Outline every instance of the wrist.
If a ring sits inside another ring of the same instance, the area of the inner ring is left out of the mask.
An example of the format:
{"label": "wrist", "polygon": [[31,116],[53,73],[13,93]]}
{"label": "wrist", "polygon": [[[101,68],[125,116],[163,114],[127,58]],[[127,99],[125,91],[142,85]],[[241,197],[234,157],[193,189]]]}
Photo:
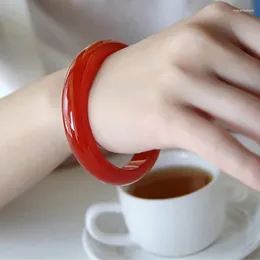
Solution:
{"label": "wrist", "polygon": [[63,87],[64,87],[64,82],[67,71],[67,69],[63,69],[47,76],[37,83],[38,87],[38,92],[39,98],[44,104],[40,107],[44,107],[44,111],[41,113],[46,121],[46,125],[48,125],[48,129],[50,129],[50,131],[56,138],[58,144],[62,150],[62,154],[65,159],[72,154],[66,137],[63,125],[62,116],[62,108],[61,104]]}

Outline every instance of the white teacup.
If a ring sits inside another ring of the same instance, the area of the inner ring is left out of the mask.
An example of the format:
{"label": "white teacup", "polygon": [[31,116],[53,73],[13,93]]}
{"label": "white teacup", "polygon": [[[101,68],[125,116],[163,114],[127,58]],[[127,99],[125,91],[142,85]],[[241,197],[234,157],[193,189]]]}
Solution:
{"label": "white teacup", "polygon": [[[225,219],[227,197],[226,188],[223,181],[223,176],[218,169],[195,154],[179,150],[173,150],[162,152],[156,164],[153,169],[162,169],[177,166],[194,166],[204,169],[213,176],[210,183],[202,188],[186,195],[180,197],[165,199],[145,199],[136,197],[128,193],[128,186],[118,187],[118,191],[120,203],[102,203],[91,206],[86,213],[86,227],[91,236],[95,239],[103,243],[110,245],[125,246],[135,244],[152,253],[164,256],[182,256],[195,253],[207,247],[215,241],[219,236],[222,230]],[[107,212],[122,213],[129,231],[127,234],[108,234],[99,229],[96,223],[97,217]],[[238,196],[239,200],[244,200],[243,196]],[[232,197],[227,199],[235,199],[236,195]]]}

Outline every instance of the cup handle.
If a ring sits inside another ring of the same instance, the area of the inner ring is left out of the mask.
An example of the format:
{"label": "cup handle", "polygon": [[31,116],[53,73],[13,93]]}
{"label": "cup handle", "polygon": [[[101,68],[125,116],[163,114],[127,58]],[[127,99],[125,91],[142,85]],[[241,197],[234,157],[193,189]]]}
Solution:
{"label": "cup handle", "polygon": [[246,200],[248,196],[248,188],[241,185],[241,186],[236,185],[229,183],[225,183],[224,185],[226,193],[226,195],[228,202],[237,203],[238,203],[242,202]]}
{"label": "cup handle", "polygon": [[109,234],[102,231],[96,224],[96,219],[101,215],[107,213],[117,213],[122,214],[121,207],[119,203],[101,203],[90,206],[86,213],[85,218],[85,225],[87,230],[92,237],[96,240],[100,242],[108,245],[119,246],[128,246],[132,244],[129,233],[121,234]]}

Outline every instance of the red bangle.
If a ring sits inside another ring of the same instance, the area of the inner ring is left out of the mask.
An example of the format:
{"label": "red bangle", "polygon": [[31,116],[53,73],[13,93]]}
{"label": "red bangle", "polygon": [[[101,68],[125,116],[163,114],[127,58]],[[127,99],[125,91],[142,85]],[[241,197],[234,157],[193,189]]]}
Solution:
{"label": "red bangle", "polygon": [[62,113],[65,132],[72,151],[77,159],[84,169],[101,181],[116,185],[122,185],[129,184],[136,181],[145,175],[153,166],[156,161],[159,154],[159,150],[154,150],[137,154],[134,155],[129,163],[122,168],[118,168],[112,164],[104,157],[99,149],[92,132],[89,120],[88,113],[89,98],[90,90],[96,75],[105,59],[113,53],[128,46],[119,42],[107,41],[101,41],[91,45],[80,53],[76,58],[69,69],[66,79],[62,97]]}

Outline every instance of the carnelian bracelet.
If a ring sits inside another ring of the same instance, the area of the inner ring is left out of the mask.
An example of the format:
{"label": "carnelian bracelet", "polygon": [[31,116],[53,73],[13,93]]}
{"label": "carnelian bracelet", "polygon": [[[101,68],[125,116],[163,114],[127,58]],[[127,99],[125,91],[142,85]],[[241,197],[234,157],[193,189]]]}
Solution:
{"label": "carnelian bracelet", "polygon": [[68,71],[62,96],[62,113],[65,132],[70,146],[74,155],[85,170],[98,179],[103,182],[115,185],[124,185],[132,183],[138,180],[142,177],[152,168],[156,161],[159,154],[159,150],[155,150],[139,153],[134,155],[128,164],[121,168],[117,167],[108,161],[101,152],[95,139],[90,126],[88,111],[90,91],[94,80],[102,64],[107,57],[115,52],[127,47],[125,44],[112,41],[99,41],[89,46],[80,53],[73,62]]}

